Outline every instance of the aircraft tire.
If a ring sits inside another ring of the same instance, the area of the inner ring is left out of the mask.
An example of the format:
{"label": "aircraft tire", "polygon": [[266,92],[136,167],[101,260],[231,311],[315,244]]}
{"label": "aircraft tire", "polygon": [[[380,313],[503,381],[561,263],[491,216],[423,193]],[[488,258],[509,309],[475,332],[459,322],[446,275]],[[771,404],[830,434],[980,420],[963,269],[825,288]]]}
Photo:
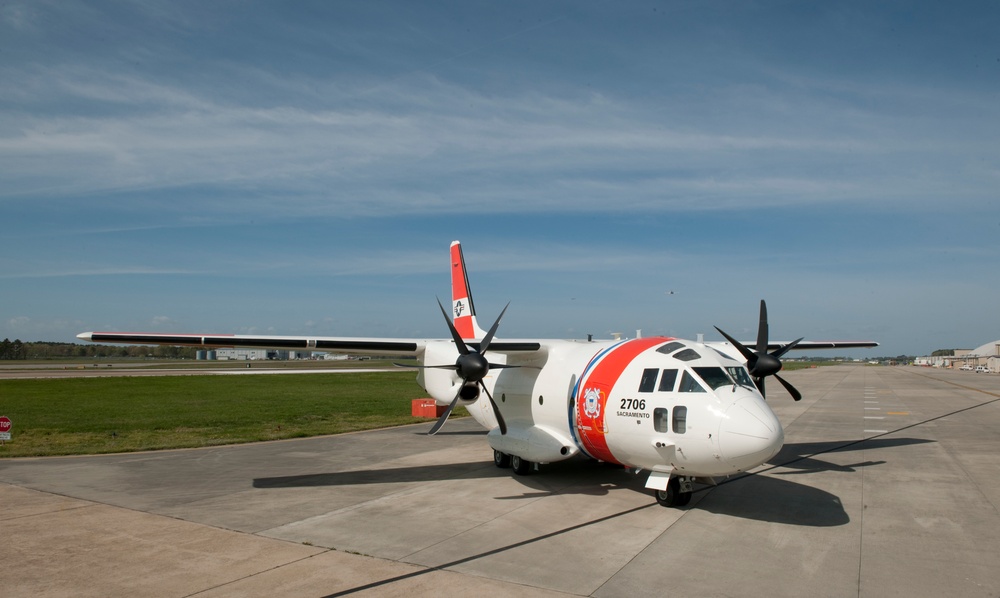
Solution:
{"label": "aircraft tire", "polygon": [[512,459],[510,455],[494,449],[494,461],[495,465],[499,468],[510,468]]}
{"label": "aircraft tire", "polygon": [[654,490],[654,496],[659,505],[666,507],[677,507],[686,506],[691,501],[692,492],[680,492],[679,478],[671,478],[668,483],[666,491]]}
{"label": "aircraft tire", "polygon": [[532,463],[523,459],[516,455],[510,455],[511,462],[511,466],[513,470],[514,474],[522,476],[530,474]]}

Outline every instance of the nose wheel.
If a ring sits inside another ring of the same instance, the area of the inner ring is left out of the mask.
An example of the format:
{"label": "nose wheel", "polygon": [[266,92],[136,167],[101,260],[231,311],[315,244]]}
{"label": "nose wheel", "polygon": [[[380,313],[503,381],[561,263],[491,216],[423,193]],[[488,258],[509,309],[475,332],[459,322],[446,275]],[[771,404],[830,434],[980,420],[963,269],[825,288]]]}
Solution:
{"label": "nose wheel", "polygon": [[681,479],[678,477],[671,477],[667,485],[667,490],[654,490],[654,495],[657,501],[661,506],[668,507],[679,507],[686,506],[690,502],[692,494],[690,481],[685,481],[682,488]]}

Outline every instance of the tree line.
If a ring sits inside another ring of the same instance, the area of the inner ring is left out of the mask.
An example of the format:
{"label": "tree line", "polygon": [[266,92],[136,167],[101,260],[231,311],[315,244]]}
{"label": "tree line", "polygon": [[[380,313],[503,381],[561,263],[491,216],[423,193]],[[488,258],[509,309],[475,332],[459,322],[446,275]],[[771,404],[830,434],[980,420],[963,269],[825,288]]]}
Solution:
{"label": "tree line", "polygon": [[23,342],[18,339],[11,341],[5,338],[0,345],[0,360],[54,359],[75,358],[122,358],[145,359],[149,358],[162,359],[195,359],[197,349],[190,347],[150,346],[116,346],[50,342]]}

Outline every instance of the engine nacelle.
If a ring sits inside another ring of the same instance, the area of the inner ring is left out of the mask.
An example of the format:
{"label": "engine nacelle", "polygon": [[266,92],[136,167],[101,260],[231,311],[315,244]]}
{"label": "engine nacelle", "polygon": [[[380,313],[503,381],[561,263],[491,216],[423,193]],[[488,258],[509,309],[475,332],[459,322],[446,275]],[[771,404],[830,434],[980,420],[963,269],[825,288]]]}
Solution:
{"label": "engine nacelle", "polygon": [[[442,405],[450,404],[459,395],[459,405],[466,406],[473,404],[480,398],[481,390],[479,384],[472,382],[464,382],[454,368],[422,368],[418,375],[418,381],[437,402]],[[458,358],[458,352],[453,342],[432,342],[427,345],[423,358],[423,364],[437,366],[455,363]]]}

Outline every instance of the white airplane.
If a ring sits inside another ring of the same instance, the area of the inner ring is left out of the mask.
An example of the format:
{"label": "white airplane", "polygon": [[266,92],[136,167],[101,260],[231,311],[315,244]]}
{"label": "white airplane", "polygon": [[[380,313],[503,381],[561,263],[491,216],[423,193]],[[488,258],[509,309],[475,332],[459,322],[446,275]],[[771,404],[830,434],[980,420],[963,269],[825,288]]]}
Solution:
{"label": "white airplane", "polygon": [[494,338],[506,306],[488,332],[479,328],[460,243],[451,243],[452,317],[439,305],[451,332],[451,339],[433,340],[292,336],[86,332],[77,337],[92,342],[309,350],[339,353],[416,357],[417,365],[399,365],[418,369],[417,381],[445,410],[429,432],[437,433],[456,405],[464,405],[475,420],[485,427],[496,465],[523,476],[543,465],[580,455],[649,473],[645,484],[662,506],[683,506],[689,502],[694,483],[715,485],[714,478],[748,471],[766,462],[781,449],[784,438],[781,424],[764,399],[764,377],[774,375],[797,401],[802,396],[776,373],[781,369],[780,357],[790,349],[850,348],[878,346],[870,341],[768,343],[766,308],[762,300],[760,325],[754,351],[719,330],[729,342],[706,343],[661,336],[620,340],[503,340]]}

